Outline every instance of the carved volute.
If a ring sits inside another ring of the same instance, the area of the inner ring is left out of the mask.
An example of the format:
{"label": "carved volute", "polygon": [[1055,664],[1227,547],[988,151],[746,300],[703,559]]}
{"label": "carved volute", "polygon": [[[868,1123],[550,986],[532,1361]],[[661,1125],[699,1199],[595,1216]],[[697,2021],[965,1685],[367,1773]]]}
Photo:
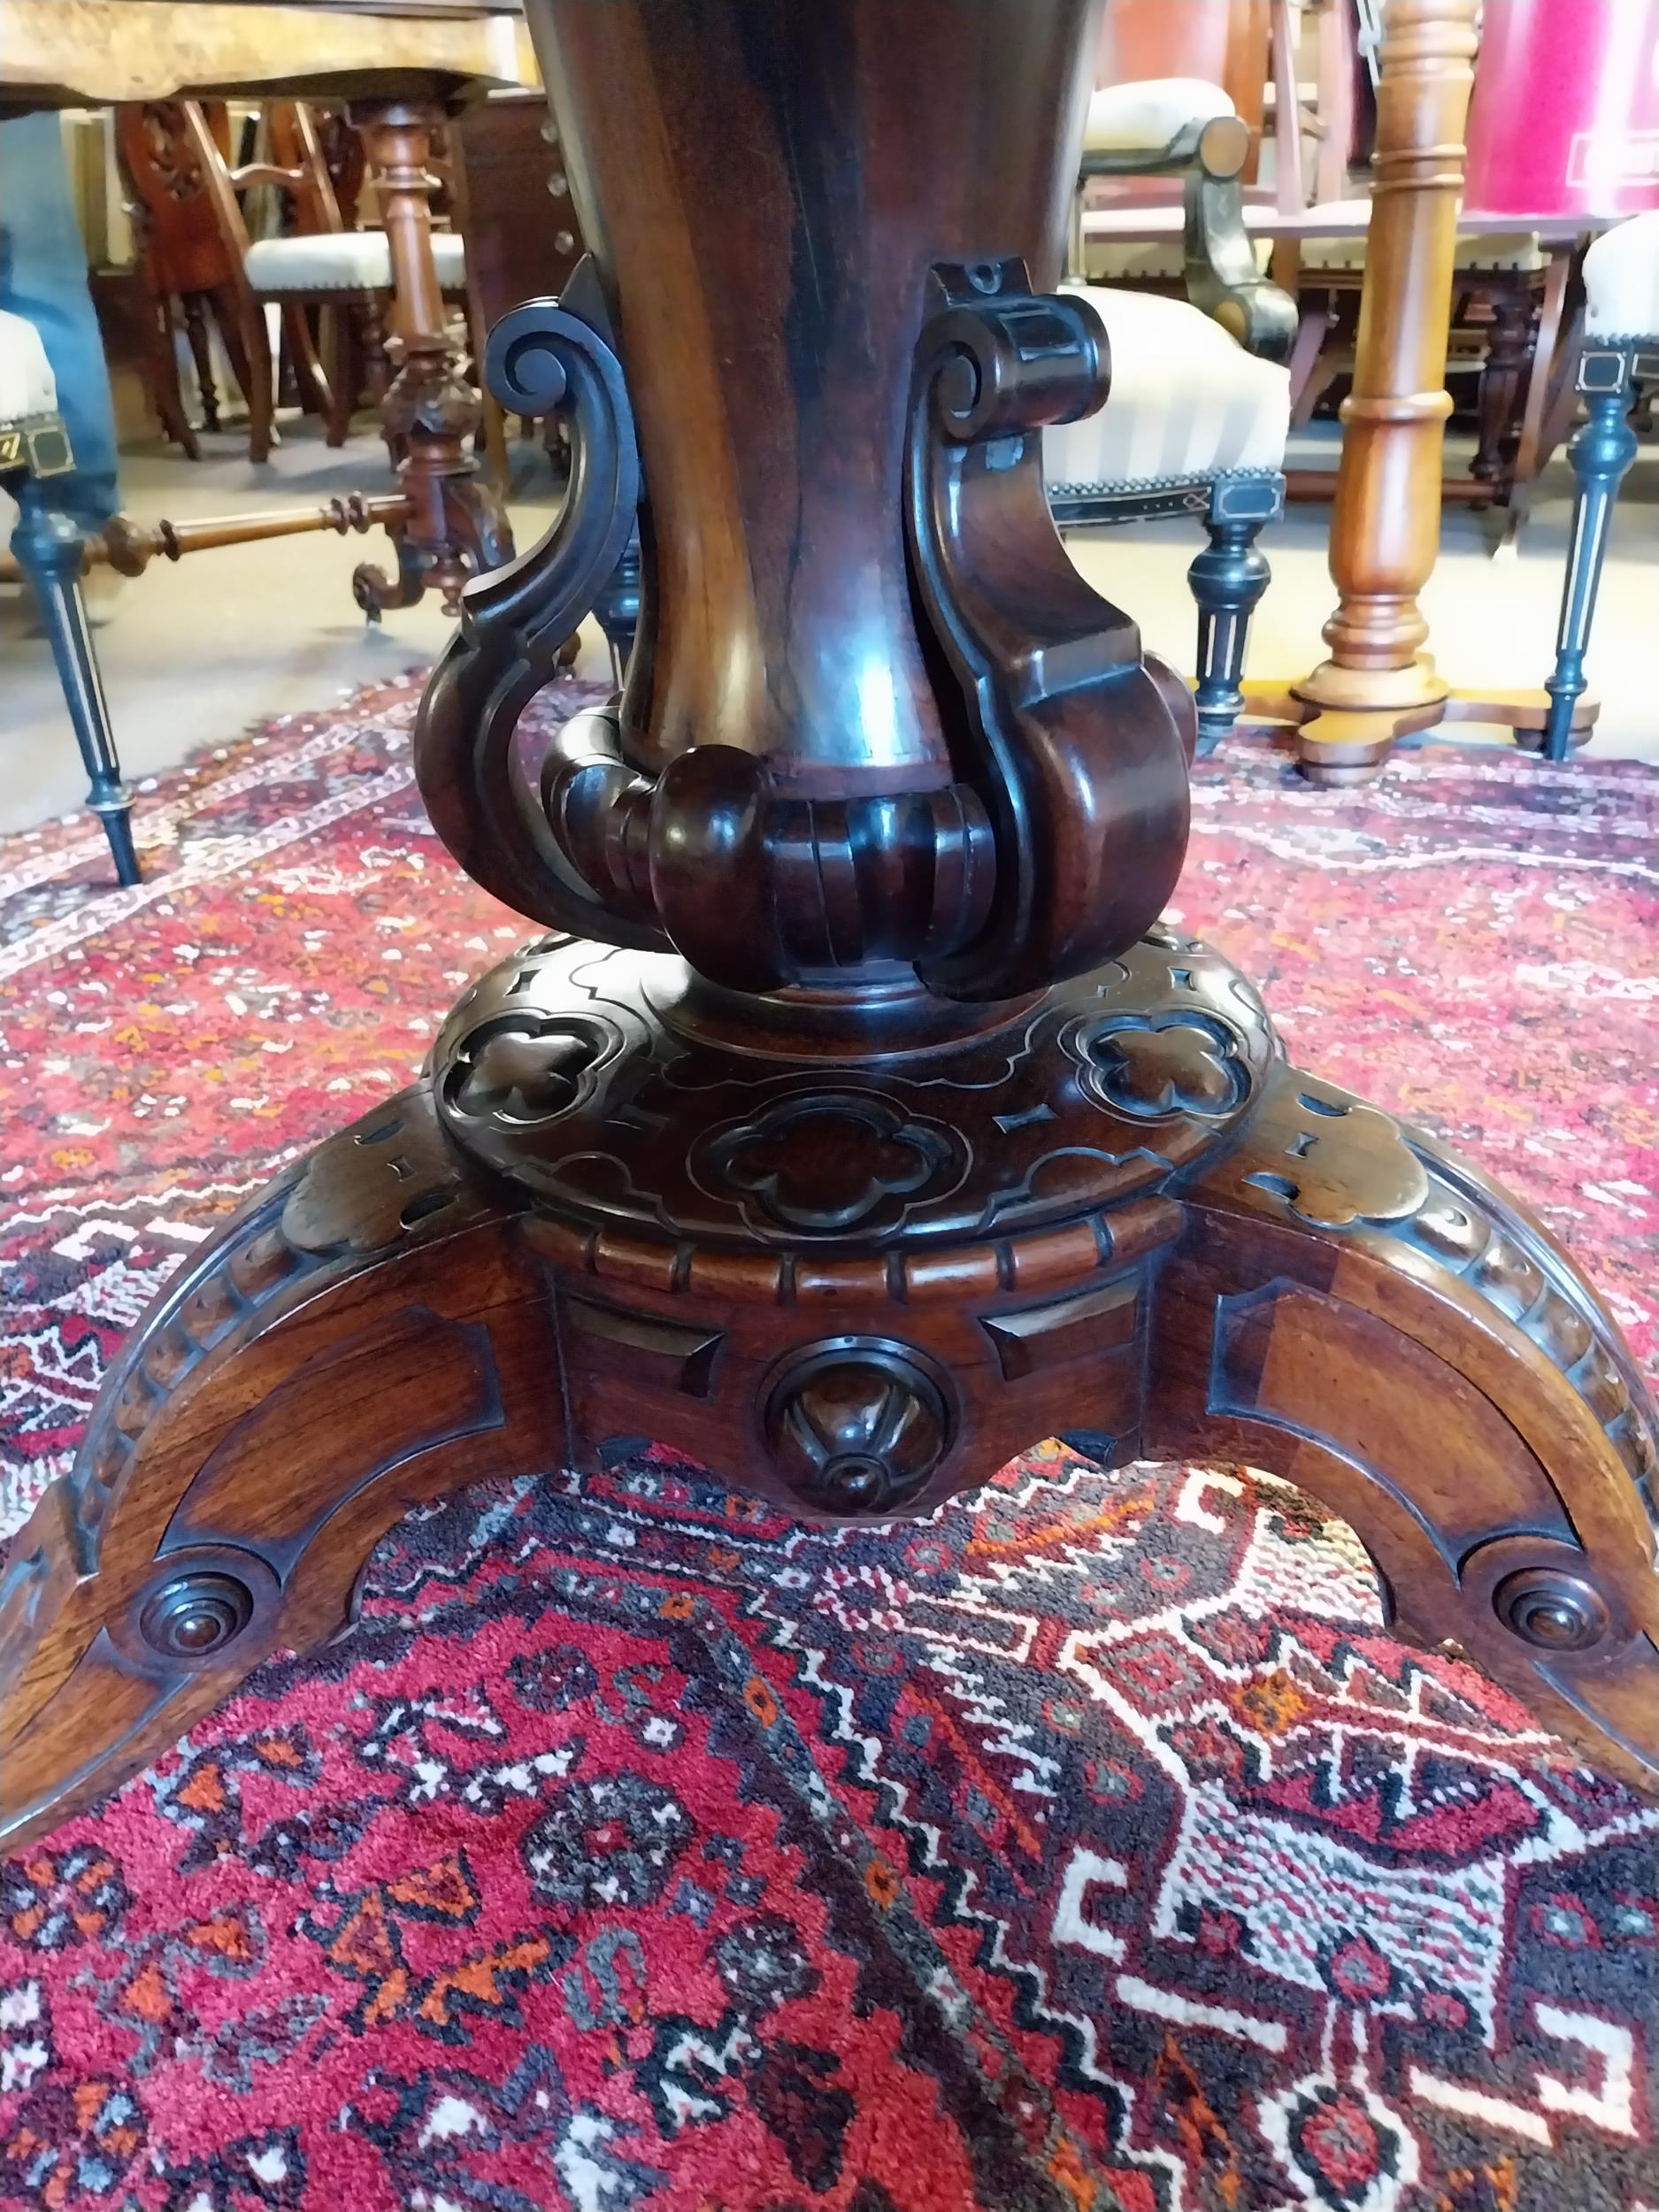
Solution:
{"label": "carved volute", "polygon": [[[468,593],[462,635],[428,693],[417,759],[433,818],[469,872],[538,921],[643,949],[674,949],[716,982],[756,993],[800,982],[849,987],[910,968],[943,998],[998,1000],[1046,986],[1133,943],[1168,896],[1186,842],[1187,696],[1143,658],[1134,625],[1082,583],[1054,532],[1041,488],[1041,429],[1099,406],[1110,380],[1104,330],[1086,302],[1049,293],[1077,162],[1097,0],[907,0],[900,26],[886,0],[529,0],[590,258],[558,303],[531,303],[496,326],[486,370],[506,404],[565,409],[577,459],[567,510],[542,547]],[[511,726],[619,559],[642,499],[641,634],[620,702],[568,727],[531,791],[512,767]]]}

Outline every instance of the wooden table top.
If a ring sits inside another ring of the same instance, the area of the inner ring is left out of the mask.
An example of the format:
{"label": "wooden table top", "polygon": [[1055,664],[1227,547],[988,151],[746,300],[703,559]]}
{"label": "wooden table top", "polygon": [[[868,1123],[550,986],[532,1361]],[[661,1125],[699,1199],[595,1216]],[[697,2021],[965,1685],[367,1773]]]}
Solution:
{"label": "wooden table top", "polygon": [[423,4],[423,0],[374,0],[374,4],[288,4],[283,0],[254,5],[227,0],[0,0],[0,104],[17,109],[234,94],[373,97],[442,95],[467,84],[535,86],[541,81],[525,26],[516,14]]}

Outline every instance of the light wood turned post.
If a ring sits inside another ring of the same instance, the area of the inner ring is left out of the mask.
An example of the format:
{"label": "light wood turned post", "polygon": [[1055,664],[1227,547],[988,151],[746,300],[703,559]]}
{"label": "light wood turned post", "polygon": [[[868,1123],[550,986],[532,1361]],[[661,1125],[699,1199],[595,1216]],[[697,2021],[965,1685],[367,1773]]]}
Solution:
{"label": "light wood turned post", "polygon": [[1294,692],[1322,711],[1299,735],[1304,769],[1320,780],[1348,780],[1375,767],[1400,727],[1399,710],[1434,705],[1449,691],[1424,648],[1428,632],[1417,596],[1432,572],[1438,548],[1444,423],[1452,410],[1445,377],[1456,229],[1479,0],[1387,0],[1382,50],[1368,257],[1352,393],[1341,408],[1344,433],[1328,559],[1340,602],[1323,631],[1332,654]]}
{"label": "light wood turned post", "polygon": [[383,606],[412,604],[429,581],[441,590],[447,611],[457,612],[462,588],[470,576],[504,564],[514,553],[504,515],[467,449],[480,418],[480,396],[459,373],[433,250],[428,164],[434,135],[446,119],[443,107],[430,100],[354,103],[349,114],[363,142],[390,252],[393,292],[388,352],[396,372],[380,401],[381,421],[408,503],[407,526],[396,533],[400,575],[393,580],[366,564],[353,577],[357,598],[373,619]]}

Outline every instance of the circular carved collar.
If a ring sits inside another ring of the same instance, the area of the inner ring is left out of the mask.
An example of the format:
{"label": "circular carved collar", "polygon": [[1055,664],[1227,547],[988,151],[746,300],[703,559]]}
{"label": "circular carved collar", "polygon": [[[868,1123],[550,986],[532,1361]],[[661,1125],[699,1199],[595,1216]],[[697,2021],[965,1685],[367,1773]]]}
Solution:
{"label": "circular carved collar", "polygon": [[1251,1102],[1274,1055],[1274,1041],[1258,997],[1228,964],[1201,944],[1160,927],[1120,958],[991,1027],[908,1053],[874,1049],[868,1060],[791,1057],[759,1001],[753,1037],[701,1034],[682,966],[674,959],[557,938],[526,949],[483,978],[457,1005],[434,1049],[434,1087],[450,1138],[576,1227],[702,1248],[766,1246],[777,1252],[868,1252],[899,1240],[950,1245],[1060,1225],[1154,1188],[1194,1162]]}

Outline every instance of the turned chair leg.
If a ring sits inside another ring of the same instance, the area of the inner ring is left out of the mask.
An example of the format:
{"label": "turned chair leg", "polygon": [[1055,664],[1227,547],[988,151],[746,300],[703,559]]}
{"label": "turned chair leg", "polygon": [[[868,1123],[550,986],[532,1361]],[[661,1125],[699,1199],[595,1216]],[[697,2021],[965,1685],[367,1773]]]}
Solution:
{"label": "turned chair leg", "polygon": [[1243,703],[1240,685],[1250,617],[1270,579],[1269,565],[1255,542],[1263,523],[1283,513],[1284,479],[1279,477],[1222,479],[1213,485],[1206,527],[1209,542],[1190,565],[1187,579],[1199,611],[1195,702],[1198,719],[1197,754],[1207,756],[1232,729]]}
{"label": "turned chair leg", "polygon": [[[621,688],[632,654],[640,621],[641,571],[640,534],[637,523],[617,566],[594,603],[592,611],[604,634],[609,647],[613,682]],[[579,634],[574,633],[559,652],[559,665],[572,669],[580,650]]]}
{"label": "turned chair leg", "polygon": [[1620,484],[1638,452],[1638,438],[1626,419],[1632,393],[1629,358],[1621,352],[1587,349],[1579,365],[1578,388],[1586,397],[1589,416],[1568,448],[1577,488],[1554,671],[1544,687],[1551,700],[1541,749],[1546,757],[1558,761],[1567,758],[1574,706],[1586,688],[1584,665],[1612,511]]}
{"label": "turned chair leg", "polygon": [[249,414],[249,458],[257,465],[268,461],[275,441],[275,388],[271,348],[262,306],[256,303],[245,308],[233,291],[221,296],[215,295],[216,314],[233,371],[245,396]]}
{"label": "turned chair leg", "polygon": [[83,549],[83,534],[70,518],[49,507],[35,479],[24,478],[15,490],[20,511],[12,536],[12,550],[35,593],[51,649],[73,729],[90,780],[88,803],[103,819],[120,884],[131,887],[141,880],[130,823],[132,794],[122,780],[79,581]]}
{"label": "turned chair leg", "polygon": [[213,369],[204,296],[197,291],[182,295],[182,314],[196,372],[204,428],[210,433],[217,433],[220,427],[217,387]]}

